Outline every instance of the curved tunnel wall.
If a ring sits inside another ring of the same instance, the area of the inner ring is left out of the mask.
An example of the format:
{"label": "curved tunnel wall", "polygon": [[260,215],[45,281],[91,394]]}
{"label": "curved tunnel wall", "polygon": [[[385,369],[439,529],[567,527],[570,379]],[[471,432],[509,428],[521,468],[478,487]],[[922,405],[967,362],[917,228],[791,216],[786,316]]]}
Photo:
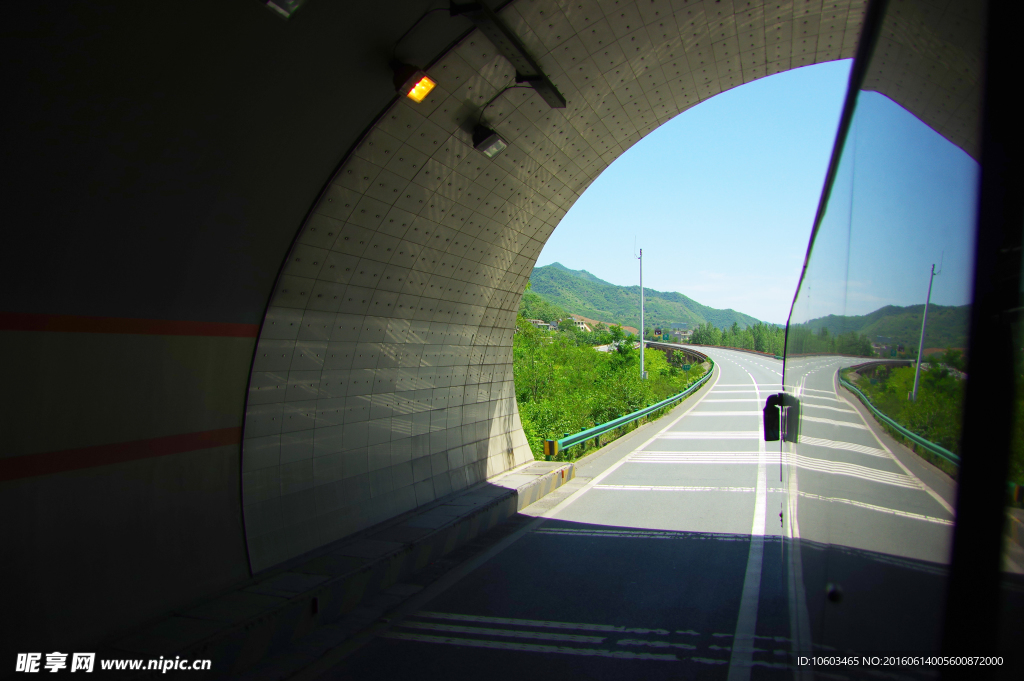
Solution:
{"label": "curved tunnel wall", "polygon": [[427,71],[439,85],[421,105],[401,98],[379,119],[335,176],[301,232],[275,289],[257,349],[247,408],[243,452],[243,493],[248,544],[254,570],[265,568],[531,460],[513,396],[511,349],[515,315],[524,285],[545,242],[568,208],[610,162],[656,127],[699,102],[745,82],[795,67],[852,56],[863,18],[863,3],[663,2],[546,2],[519,0],[500,12],[569,102],[565,110],[550,109],[531,89],[508,90],[482,116],[510,145],[492,161],[472,149],[471,134],[481,106],[515,76],[512,67],[479,32],[473,32]]}
{"label": "curved tunnel wall", "polygon": [[[387,52],[429,3],[407,0],[385,15],[369,6],[310,1],[286,24],[253,2],[222,3],[206,9],[200,22],[170,3],[22,7],[9,46],[24,78],[8,88],[21,103],[4,129],[6,151],[19,172],[8,180],[9,251],[20,255],[3,272],[0,336],[11,388],[0,399],[0,502],[5,546],[18,547],[2,568],[7,583],[20,585],[5,614],[18,624],[9,646],[90,644],[246,580],[250,574],[530,459],[516,415],[509,352],[518,298],[544,241],[575,199],[610,162],[654,127],[719,91],[790,68],[852,56],[863,16],[862,2],[515,2],[502,13],[567,98],[567,110],[549,110],[531,90],[511,90],[487,110],[485,117],[512,145],[492,162],[470,149],[468,129],[483,102],[512,76],[507,64],[473,33],[431,68],[440,88],[421,107],[392,101]],[[961,41],[955,7],[895,1],[909,13],[905,34],[888,36],[892,70],[877,85],[932,125],[972,127],[972,112],[959,109],[958,61],[944,74],[915,72],[914,51]],[[468,25],[438,14],[410,39],[422,55],[440,54]],[[356,145],[319,200],[316,195],[343,155]],[[294,230],[316,203],[296,242]],[[273,275],[289,252],[276,288]]]}

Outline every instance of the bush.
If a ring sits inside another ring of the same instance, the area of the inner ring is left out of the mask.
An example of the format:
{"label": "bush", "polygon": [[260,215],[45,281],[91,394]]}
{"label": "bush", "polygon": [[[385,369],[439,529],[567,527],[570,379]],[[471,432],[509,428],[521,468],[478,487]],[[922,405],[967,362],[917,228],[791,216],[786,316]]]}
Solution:
{"label": "bush", "polygon": [[860,376],[856,385],[873,403],[878,409],[901,425],[929,441],[959,455],[963,402],[963,382],[956,379],[943,367],[937,365],[921,373],[917,399],[914,403],[908,400],[908,394],[913,390],[915,367],[891,367],[879,366],[873,372],[876,383],[872,384],[869,376]]}
{"label": "bush", "polygon": [[578,341],[578,334],[540,332],[523,318],[519,318],[513,344],[513,365],[517,402],[526,437],[536,458],[543,458],[543,439],[559,439],[566,433],[576,433],[648,406],[680,392],[700,378],[705,372],[703,365],[695,365],[688,372],[671,365],[664,352],[649,349],[645,351],[645,368],[650,379],[641,381],[639,369],[639,350],[629,337],[623,340],[615,351],[606,354]]}

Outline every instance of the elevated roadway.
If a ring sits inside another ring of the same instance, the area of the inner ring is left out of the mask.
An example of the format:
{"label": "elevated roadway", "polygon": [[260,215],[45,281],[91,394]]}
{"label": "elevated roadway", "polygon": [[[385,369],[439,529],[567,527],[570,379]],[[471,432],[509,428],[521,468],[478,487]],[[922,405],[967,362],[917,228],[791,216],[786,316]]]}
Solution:
{"label": "elevated roadway", "polygon": [[[411,615],[393,622],[363,647],[317,672],[324,678],[378,676],[385,678],[440,674],[453,679],[534,677],[629,678],[779,678],[791,676],[791,655],[806,643],[806,628],[825,626],[825,595],[807,589],[842,567],[862,567],[868,579],[897,573],[935,583],[948,554],[949,504],[881,445],[861,416],[830,387],[835,370],[845,359],[807,360],[795,370],[808,414],[803,433],[809,444],[794,453],[763,442],[761,405],[768,394],[782,390],[782,362],[739,352],[704,348],[717,364],[716,374],[707,387],[668,415],[580,462],[577,479],[557,501],[526,509],[536,519],[478,561],[477,567],[453,584],[427,592]],[[924,593],[899,580],[884,585],[903,606]],[[857,575],[844,575],[845,607],[857,607]],[[786,583],[786,564],[801,559],[804,583]],[[892,637],[900,622],[875,622],[871,628]],[[794,537],[802,538],[802,551],[793,556]],[[865,644],[881,641],[866,633]]]}

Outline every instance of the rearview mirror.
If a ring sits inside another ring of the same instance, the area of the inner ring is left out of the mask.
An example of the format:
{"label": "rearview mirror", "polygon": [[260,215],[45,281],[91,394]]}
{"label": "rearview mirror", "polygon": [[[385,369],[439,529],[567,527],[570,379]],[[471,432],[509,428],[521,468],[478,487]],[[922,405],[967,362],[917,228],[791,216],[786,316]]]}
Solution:
{"label": "rearview mirror", "polygon": [[780,406],[782,402],[782,394],[773,394],[767,397],[766,403],[763,409],[763,417],[764,439],[767,442],[780,441]]}

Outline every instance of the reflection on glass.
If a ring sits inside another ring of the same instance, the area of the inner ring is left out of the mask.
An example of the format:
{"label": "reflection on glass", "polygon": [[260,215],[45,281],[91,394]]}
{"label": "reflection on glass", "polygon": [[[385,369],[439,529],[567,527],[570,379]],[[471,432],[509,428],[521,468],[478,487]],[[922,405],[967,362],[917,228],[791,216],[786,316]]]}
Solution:
{"label": "reflection on glass", "polygon": [[[1015,405],[1007,488],[1005,531],[1003,549],[1002,620],[1000,628],[1004,649],[1010,650],[1019,646],[1020,616],[1021,608],[1024,603],[1024,310],[1017,309],[1013,325],[1015,396]],[[1021,280],[1020,300],[1024,302],[1024,276]],[[1024,274],[1024,260],[1022,260],[1022,274]]]}
{"label": "reflection on glass", "polygon": [[[790,608],[795,649],[808,652],[839,651],[937,652],[953,527],[973,263],[979,169],[976,155],[981,3],[952,4],[944,17],[921,2],[891,2],[856,107],[788,325],[783,388],[799,402],[799,434],[783,444],[790,533],[795,540],[791,558]],[[921,327],[930,283],[931,289],[926,328]]]}

